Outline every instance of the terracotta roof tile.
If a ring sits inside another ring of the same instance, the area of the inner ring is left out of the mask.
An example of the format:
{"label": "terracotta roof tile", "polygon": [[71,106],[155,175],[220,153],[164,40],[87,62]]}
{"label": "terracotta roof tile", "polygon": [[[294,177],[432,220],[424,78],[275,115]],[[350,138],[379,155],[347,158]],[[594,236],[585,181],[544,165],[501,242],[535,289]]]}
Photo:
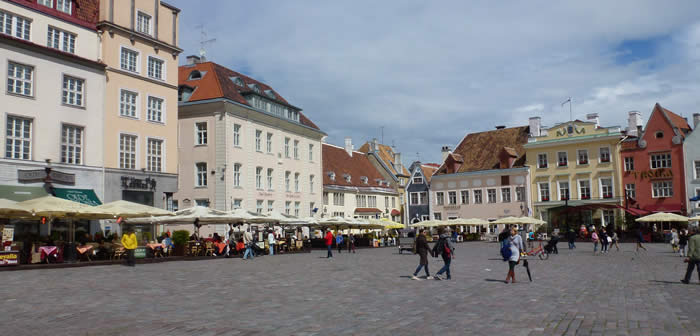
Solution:
{"label": "terracotta roof tile", "polygon": [[438,170],[439,166],[440,165],[434,164],[422,164],[420,167],[422,171],[422,173],[426,181],[426,183],[430,183],[433,174]]}
{"label": "terracotta roof tile", "polygon": [[[394,176],[399,174],[396,169],[394,159],[394,152],[391,146],[384,145],[382,144],[378,144],[377,153],[379,157],[389,169]],[[369,153],[370,151],[370,142],[367,142],[361,146],[359,150],[360,152]],[[402,163],[402,170],[401,174],[407,176],[411,176],[408,170]]]}
{"label": "terracotta roof tile", "polygon": [[74,6],[71,14],[65,13],[53,8],[38,4],[36,0],[8,0],[8,1],[27,7],[32,8],[45,14],[53,16],[82,26],[91,29],[96,29],[96,25],[99,19],[99,0],[73,0]]}
{"label": "terracotta roof tile", "polygon": [[[498,153],[505,147],[512,149],[517,158],[514,163],[513,167],[523,167],[525,163],[525,150],[523,146],[527,143],[529,134],[529,126],[522,126],[468,134],[455,149],[452,156],[455,161],[463,161],[457,172],[465,172],[494,169],[499,169],[499,160]],[[444,174],[446,170],[444,166],[435,174]]]}
{"label": "terracotta roof tile", "polygon": [[665,113],[674,128],[678,128],[680,132],[682,137],[685,137],[687,133],[691,132],[691,128],[686,120],[682,117],[663,107],[658,103],[654,106],[656,110],[658,108]]}
{"label": "terracotta roof tile", "polygon": [[[354,151],[351,157],[343,148],[328,144],[323,144],[322,148],[323,174],[323,181],[324,185],[330,185],[354,187],[366,187],[385,188],[389,191],[393,191],[393,189],[385,186],[380,186],[376,181],[377,179],[384,180],[380,173],[370,161],[365,153]],[[335,173],[335,180],[330,179],[329,172]],[[369,183],[365,184],[361,179],[364,175]],[[347,174],[351,177],[349,182],[343,177]]]}
{"label": "terracotta roof tile", "polygon": [[[298,109],[300,109],[290,104],[271,87],[266,84],[245,75],[229,69],[212,62],[204,62],[191,65],[179,66],[179,85],[186,85],[195,88],[194,92],[188,101],[190,102],[214,99],[219,98],[226,98],[236,102],[247,106],[251,106],[243,94],[256,94],[248,85],[257,85],[261,92],[271,91],[275,96],[274,100],[279,103]],[[305,116],[303,113],[299,112],[300,116],[299,121],[301,124],[314,129],[320,130],[318,126]],[[189,80],[190,75],[195,69],[204,75],[200,79]],[[231,78],[238,77],[243,81],[244,85],[243,87],[234,84]],[[263,93],[261,95],[270,100],[270,97]]]}

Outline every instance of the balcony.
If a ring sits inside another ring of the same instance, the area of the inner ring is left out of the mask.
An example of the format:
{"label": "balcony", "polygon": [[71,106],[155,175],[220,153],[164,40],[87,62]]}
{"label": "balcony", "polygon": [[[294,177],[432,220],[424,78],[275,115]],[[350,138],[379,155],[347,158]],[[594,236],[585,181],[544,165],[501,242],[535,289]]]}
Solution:
{"label": "balcony", "polygon": [[558,165],[558,167],[564,167],[568,166],[568,162],[559,162]]}

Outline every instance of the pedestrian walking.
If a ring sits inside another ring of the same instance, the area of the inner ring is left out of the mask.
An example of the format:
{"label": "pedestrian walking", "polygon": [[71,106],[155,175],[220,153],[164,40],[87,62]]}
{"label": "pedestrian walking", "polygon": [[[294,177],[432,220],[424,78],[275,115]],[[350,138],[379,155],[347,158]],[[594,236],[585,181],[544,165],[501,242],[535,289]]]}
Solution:
{"label": "pedestrian walking", "polygon": [[644,242],[644,238],[642,233],[642,229],[640,227],[637,231],[637,241],[636,252],[638,252],[640,248],[641,248],[646,251],[647,251],[645,247],[641,244]]}
{"label": "pedestrian walking", "polygon": [[453,240],[450,237],[449,233],[442,232],[439,236],[439,239],[433,249],[433,254],[436,258],[439,254],[441,256],[444,262],[444,266],[435,274],[435,279],[439,280],[443,280],[441,277],[443,273],[446,273],[446,280],[451,280],[451,274],[450,269],[451,261],[454,257],[454,252],[455,248]]}
{"label": "pedestrian walking", "polygon": [[355,238],[354,234],[349,234],[348,240],[349,242],[349,251],[353,252],[351,253],[356,253],[355,244]]}
{"label": "pedestrian walking", "polygon": [[268,233],[268,239],[269,251],[269,255],[274,255],[274,250],[276,242],[275,236],[273,231],[271,229]]}
{"label": "pedestrian walking", "polygon": [[608,248],[609,242],[610,244],[609,237],[611,241],[611,239],[608,235],[606,230],[603,226],[603,228],[601,228],[601,232],[599,237],[601,244],[601,253],[605,254],[606,253],[608,252]]}
{"label": "pedestrian walking", "polygon": [[505,245],[507,240],[510,235],[510,229],[507,225],[503,230],[498,236],[499,248],[499,253],[504,245]]}
{"label": "pedestrian walking", "polygon": [[671,231],[671,238],[670,242],[672,246],[673,252],[678,252],[679,248],[679,236],[678,232],[674,227]]}
{"label": "pedestrian walking", "polygon": [[567,237],[568,245],[569,249],[574,249],[576,248],[575,243],[576,236],[577,236],[575,231],[573,230],[575,229],[569,229],[569,230],[566,236]]}
{"label": "pedestrian walking", "polygon": [[534,246],[535,237],[533,229],[528,231],[527,236],[528,248],[532,249]]}
{"label": "pedestrian walking", "polygon": [[594,255],[598,253],[597,252],[599,242],[599,238],[598,234],[596,230],[592,230],[591,233],[591,237],[592,241],[594,244]]}
{"label": "pedestrian walking", "polygon": [[427,242],[424,229],[420,229],[418,237],[417,236],[415,244],[416,246],[416,252],[420,257],[419,264],[414,273],[412,277],[413,280],[421,280],[417,276],[421,269],[425,268],[426,279],[431,280],[434,278],[429,274],[428,263],[428,254],[430,251],[430,247]]}
{"label": "pedestrian walking", "polygon": [[132,227],[128,227],[125,234],[122,235],[121,242],[127,253],[127,257],[126,264],[128,266],[135,267],[135,257],[134,253],[137,246],[137,239]]}
{"label": "pedestrian walking", "polygon": [[685,284],[689,283],[694,269],[697,267],[699,281],[700,279],[700,235],[697,227],[693,227],[690,235],[688,239],[688,248],[686,261],[688,264],[685,276],[681,282]]}
{"label": "pedestrian walking", "polygon": [[514,270],[516,265],[520,262],[520,254],[525,250],[522,239],[521,237],[517,235],[517,231],[514,227],[510,232],[510,236],[507,240],[507,243],[510,250],[510,255],[508,258],[509,270],[505,282],[508,283],[516,283],[515,274]]}
{"label": "pedestrian walking", "polygon": [[327,258],[331,258],[333,257],[332,253],[333,235],[330,229],[328,229],[324,238],[325,239],[325,243],[327,247]]}
{"label": "pedestrian walking", "polygon": [[342,234],[340,233],[338,233],[336,237],[336,243],[339,255],[341,253],[342,247],[344,240],[344,238]]}
{"label": "pedestrian walking", "polygon": [[252,233],[248,230],[244,233],[243,238],[243,242],[245,246],[245,251],[243,257],[244,260],[247,260],[249,258],[254,258],[253,244],[253,240]]}
{"label": "pedestrian walking", "polygon": [[617,231],[613,231],[612,235],[611,249],[613,245],[614,246],[616,247],[616,251],[618,251],[620,250],[619,243],[619,237]]}
{"label": "pedestrian walking", "polygon": [[686,256],[686,251],[688,239],[688,231],[686,230],[681,230],[679,236],[679,255],[682,257]]}

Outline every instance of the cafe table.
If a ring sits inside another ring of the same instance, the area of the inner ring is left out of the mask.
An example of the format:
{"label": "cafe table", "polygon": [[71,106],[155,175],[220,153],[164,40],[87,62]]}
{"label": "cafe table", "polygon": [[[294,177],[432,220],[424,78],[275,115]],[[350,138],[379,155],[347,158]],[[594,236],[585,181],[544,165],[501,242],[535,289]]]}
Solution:
{"label": "cafe table", "polygon": [[158,256],[164,257],[163,256],[162,252],[165,247],[165,245],[161,243],[149,243],[145,246],[153,251],[153,256],[154,258]]}
{"label": "cafe table", "polygon": [[218,247],[217,248],[218,252],[219,255],[223,254],[223,252],[226,246],[226,244],[222,242],[216,243],[215,241],[214,246]]}
{"label": "cafe table", "polygon": [[46,259],[48,263],[48,261],[47,257],[57,252],[58,250],[57,246],[41,246],[39,247],[40,253],[40,258],[42,261]]}
{"label": "cafe table", "polygon": [[78,252],[80,256],[85,255],[89,262],[91,260],[88,252],[92,250],[93,250],[94,246],[90,245],[83,245],[85,246],[80,246],[76,247],[76,249]]}

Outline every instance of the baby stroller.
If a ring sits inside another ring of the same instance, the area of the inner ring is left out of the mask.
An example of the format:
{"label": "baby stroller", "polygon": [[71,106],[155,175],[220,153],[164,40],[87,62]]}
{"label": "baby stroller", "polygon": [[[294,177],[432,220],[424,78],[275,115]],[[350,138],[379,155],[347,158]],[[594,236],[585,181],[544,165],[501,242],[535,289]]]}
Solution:
{"label": "baby stroller", "polygon": [[544,247],[545,252],[548,254],[558,254],[558,250],[557,245],[559,238],[557,235],[553,235],[552,237],[547,243]]}

